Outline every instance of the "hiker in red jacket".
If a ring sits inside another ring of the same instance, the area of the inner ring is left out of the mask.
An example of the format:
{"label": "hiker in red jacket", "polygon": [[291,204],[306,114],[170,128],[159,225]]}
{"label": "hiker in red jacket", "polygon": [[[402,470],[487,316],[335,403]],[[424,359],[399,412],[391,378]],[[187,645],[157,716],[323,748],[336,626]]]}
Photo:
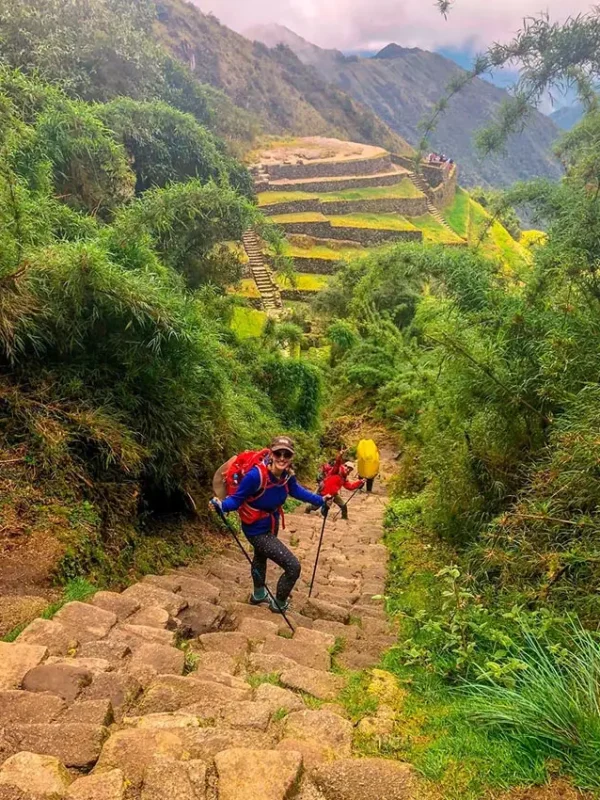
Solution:
{"label": "hiker in red jacket", "polygon": [[[342,519],[348,520],[348,513],[347,506],[340,494],[341,489],[344,488],[350,491],[354,491],[360,488],[364,485],[364,481],[360,480],[352,482],[348,480],[354,468],[354,464],[349,461],[343,464],[339,463],[339,456],[334,464],[325,464],[322,469],[323,478],[319,486],[318,493],[322,496],[333,496],[333,502],[341,509]],[[318,510],[319,506],[311,505],[306,508],[306,514],[314,510]]]}

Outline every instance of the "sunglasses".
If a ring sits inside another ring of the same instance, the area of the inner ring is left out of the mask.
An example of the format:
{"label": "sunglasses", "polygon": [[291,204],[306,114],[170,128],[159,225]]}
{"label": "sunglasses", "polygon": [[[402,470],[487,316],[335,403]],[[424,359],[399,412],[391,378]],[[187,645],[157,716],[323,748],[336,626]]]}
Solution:
{"label": "sunglasses", "polygon": [[273,450],[273,455],[277,458],[289,460],[293,458],[293,453],[287,450],[275,450],[274,452]]}

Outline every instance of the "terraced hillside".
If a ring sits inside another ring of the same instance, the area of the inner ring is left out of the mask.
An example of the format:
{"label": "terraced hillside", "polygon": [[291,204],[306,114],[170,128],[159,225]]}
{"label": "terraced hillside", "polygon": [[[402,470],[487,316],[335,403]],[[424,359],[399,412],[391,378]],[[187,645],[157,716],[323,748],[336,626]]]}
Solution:
{"label": "terraced hillside", "polygon": [[287,234],[286,254],[293,258],[296,271],[312,278],[303,278],[295,289],[300,292],[314,292],[323,287],[323,276],[335,273],[340,261],[362,255],[369,248],[397,241],[432,242],[459,245],[467,243],[445,221],[436,203],[453,203],[456,184],[456,168],[425,167],[422,175],[414,174],[410,160],[394,155],[379,147],[319,137],[269,141],[253,155],[253,169],[259,205]]}

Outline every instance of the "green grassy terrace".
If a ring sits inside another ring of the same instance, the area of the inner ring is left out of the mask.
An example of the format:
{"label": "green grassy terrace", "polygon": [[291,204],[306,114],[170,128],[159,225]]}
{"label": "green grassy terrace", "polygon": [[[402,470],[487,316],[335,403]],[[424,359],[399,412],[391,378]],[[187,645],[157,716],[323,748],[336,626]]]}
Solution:
{"label": "green grassy terrace", "polygon": [[243,338],[247,338],[260,337],[264,329],[267,319],[267,313],[256,309],[236,306],[233,311],[233,317],[231,323],[231,327],[238,337]]}
{"label": "green grassy terrace", "polygon": [[470,245],[481,246],[484,252],[491,257],[499,258],[510,269],[515,269],[530,262],[530,252],[513,238],[498,220],[490,224],[491,218],[489,214],[482,206],[471,199],[467,192],[459,188],[452,204],[445,208],[443,213],[449,224],[457,234],[466,239]]}
{"label": "green grassy terrace", "polygon": [[284,275],[276,275],[276,281],[280,288],[286,290],[295,289],[301,292],[317,292],[325,288],[330,280],[329,276],[307,273],[295,274],[294,286]]}
{"label": "green grassy terrace", "polygon": [[363,228],[387,230],[414,230],[417,228],[408,219],[400,215],[394,214],[352,214],[328,217],[332,227],[344,227]]}
{"label": "green grassy terrace", "polygon": [[384,199],[401,199],[422,197],[421,193],[408,178],[403,178],[398,184],[380,187],[366,187],[361,189],[345,190],[336,192],[316,193],[300,192],[263,192],[258,195],[259,208],[275,204],[319,199],[322,203]]}
{"label": "green grassy terrace", "polygon": [[284,254],[294,258],[310,258],[335,261],[345,260],[346,261],[366,255],[366,250],[362,248],[342,248],[338,249],[322,244],[316,244],[307,248],[287,244],[284,248]]}
{"label": "green grassy terrace", "polygon": [[418,217],[411,217],[411,221],[415,227],[423,232],[424,240],[435,243],[444,244],[460,242],[461,238],[455,233],[449,230],[439,223],[434,217],[429,214],[425,214]]}
{"label": "green grassy terrace", "polygon": [[276,215],[272,216],[271,219],[274,223],[279,224],[309,222],[327,222],[328,218],[317,212],[304,212],[302,213],[295,213]]}

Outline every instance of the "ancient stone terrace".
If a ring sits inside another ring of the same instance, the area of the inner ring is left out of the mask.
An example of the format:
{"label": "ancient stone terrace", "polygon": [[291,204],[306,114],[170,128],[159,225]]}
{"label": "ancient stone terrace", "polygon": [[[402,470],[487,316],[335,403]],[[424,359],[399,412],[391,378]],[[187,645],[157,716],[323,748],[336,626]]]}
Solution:
{"label": "ancient stone terrace", "polygon": [[319,137],[271,141],[255,155],[253,170],[260,209],[284,229],[288,240],[288,254],[293,258],[298,272],[335,273],[340,260],[359,254],[365,249],[396,241],[433,241],[449,244],[463,244],[462,240],[448,226],[438,208],[452,201],[456,188],[456,169],[449,170],[425,165],[421,174],[415,173],[413,161],[373,146]]}

